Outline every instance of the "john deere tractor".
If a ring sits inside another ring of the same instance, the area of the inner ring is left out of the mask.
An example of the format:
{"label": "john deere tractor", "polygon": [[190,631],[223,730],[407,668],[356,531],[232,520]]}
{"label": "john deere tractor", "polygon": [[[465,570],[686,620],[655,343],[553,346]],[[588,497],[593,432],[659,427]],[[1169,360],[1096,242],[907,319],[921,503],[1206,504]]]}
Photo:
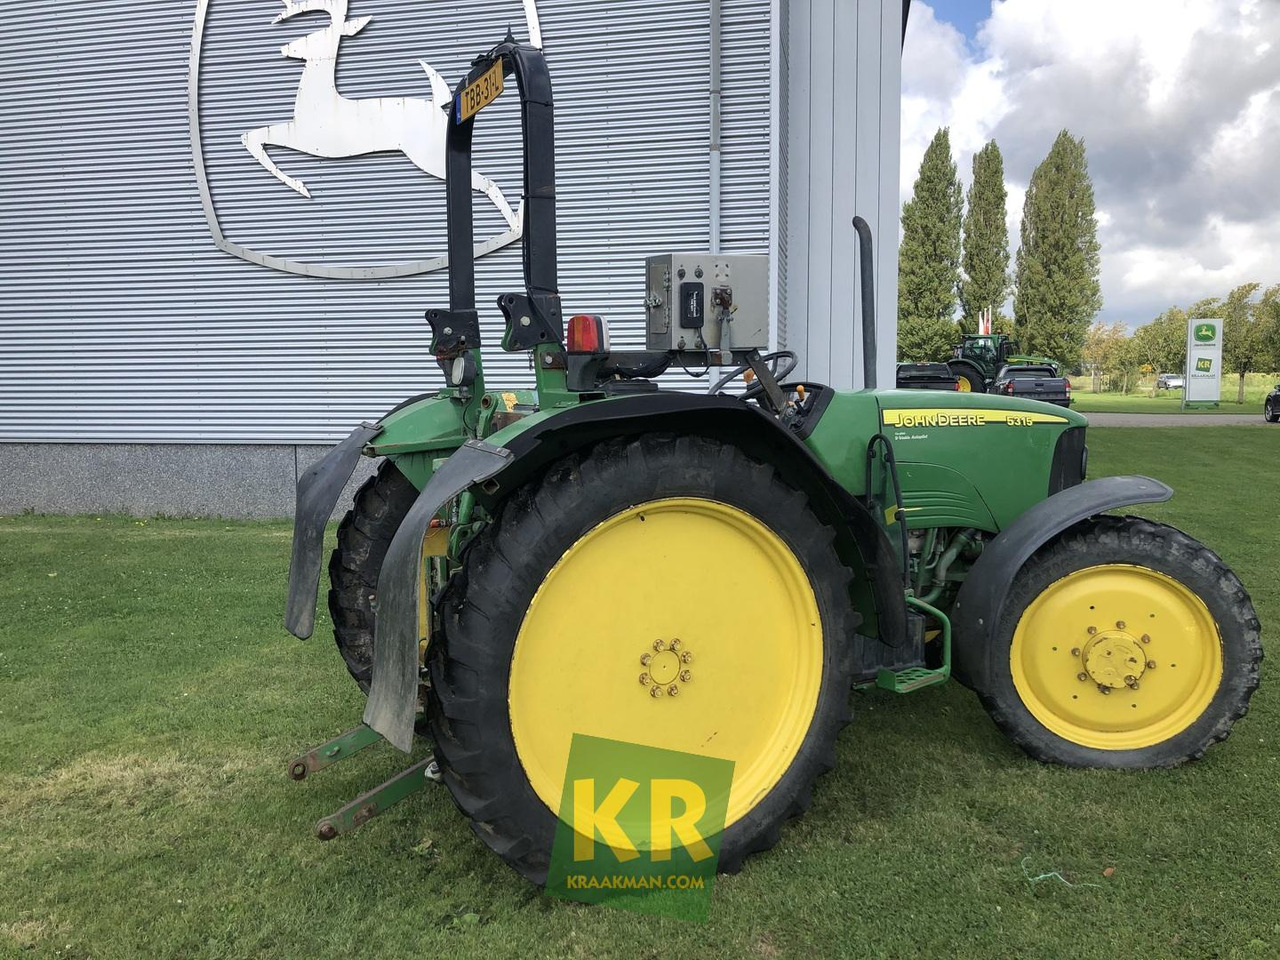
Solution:
{"label": "john deere tractor", "polygon": [[959,390],[963,392],[984,392],[996,377],[1002,367],[1009,364],[1028,364],[1058,366],[1052,359],[1021,354],[1019,343],[1003,334],[965,334],[958,345],[953,348],[953,359],[947,362],[949,370],[957,379]]}
{"label": "john deere tractor", "polygon": [[[734,761],[718,863],[726,871],[777,842],[783,822],[805,811],[815,779],[832,767],[854,688],[877,687],[904,695],[957,676],[1014,742],[1039,761],[1094,768],[1167,768],[1198,757],[1245,713],[1260,663],[1259,623],[1243,584],[1212,550],[1171,526],[1110,511],[1170,499],[1172,489],[1142,475],[1086,480],[1086,419],[1071,411],[989,394],[876,389],[870,230],[857,217],[867,389],[851,391],[788,377],[796,356],[768,350],[766,258],[668,253],[647,262],[646,350],[611,350],[606,320],[583,311],[565,319],[557,282],[552,89],[543,53],[509,38],[479,58],[454,93],[447,142],[449,305],[425,313],[446,384],[359,426],[299,481],[286,625],[299,638],[312,634],[325,524],[361,456],[379,463],[340,526],[329,564],[329,604],[339,653],[367,698],[362,725],[291,762],[298,780],[382,739],[407,752],[427,736],[435,753],[318,824],[325,840],[350,830],[425,783],[441,781],[483,842],[529,880],[545,882],[572,738],[580,734]],[[474,281],[470,172],[473,124],[513,73],[520,93],[524,153],[523,290],[498,297],[506,349],[531,355],[534,390],[500,389],[485,383]],[[655,378],[674,363],[723,371],[705,394],[661,389]]]}

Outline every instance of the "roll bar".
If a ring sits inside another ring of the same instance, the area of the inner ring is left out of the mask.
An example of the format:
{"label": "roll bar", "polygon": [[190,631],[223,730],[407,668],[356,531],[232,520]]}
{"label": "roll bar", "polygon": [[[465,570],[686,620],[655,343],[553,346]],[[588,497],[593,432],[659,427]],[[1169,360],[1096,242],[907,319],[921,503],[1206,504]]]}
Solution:
{"label": "roll bar", "polygon": [[527,350],[542,344],[563,344],[564,333],[557,279],[554,125],[552,87],[543,51],[517,41],[509,34],[505,40],[472,62],[471,70],[453,92],[446,141],[446,197],[448,237],[449,309],[429,309],[426,314],[434,335],[433,351],[442,361],[480,347],[480,330],[475,301],[474,232],[472,197],[472,138],[476,112],[464,118],[462,92],[500,62],[503,76],[514,73],[520,97],[523,150],[524,201],[522,207],[522,251],[525,292],[501,294],[497,303],[508,323],[502,346],[509,351]]}

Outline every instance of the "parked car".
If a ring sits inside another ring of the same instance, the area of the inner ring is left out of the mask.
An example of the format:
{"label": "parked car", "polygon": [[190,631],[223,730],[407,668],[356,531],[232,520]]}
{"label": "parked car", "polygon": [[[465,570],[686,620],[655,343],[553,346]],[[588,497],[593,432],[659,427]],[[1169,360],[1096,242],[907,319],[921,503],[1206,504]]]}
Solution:
{"label": "parked car", "polygon": [[1071,406],[1071,384],[1067,378],[1059,376],[1057,368],[1051,365],[1018,364],[1002,366],[987,392],[1038,400],[1064,406]]}
{"label": "parked car", "polygon": [[1280,422],[1280,384],[1277,384],[1273,390],[1269,393],[1264,402],[1264,417],[1266,421],[1271,423]]}
{"label": "parked car", "polygon": [[1184,379],[1182,375],[1173,373],[1165,373],[1158,376],[1156,385],[1158,389],[1182,389],[1184,386]]}
{"label": "parked car", "polygon": [[920,362],[922,363],[899,363],[897,367],[896,384],[899,389],[930,389],[954,391],[959,389],[957,376],[953,374],[946,363]]}

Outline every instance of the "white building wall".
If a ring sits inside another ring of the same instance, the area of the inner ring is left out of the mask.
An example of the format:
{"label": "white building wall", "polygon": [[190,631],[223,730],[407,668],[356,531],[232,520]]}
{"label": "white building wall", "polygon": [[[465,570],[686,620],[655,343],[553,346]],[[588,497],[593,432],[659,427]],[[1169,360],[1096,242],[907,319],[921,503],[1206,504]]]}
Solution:
{"label": "white building wall", "polygon": [[789,73],[787,88],[787,278],[785,283],[786,345],[803,355],[805,377],[841,388],[862,387],[861,327],[857,244],[851,221],[856,213],[866,218],[874,234],[879,386],[893,386],[896,336],[898,201],[902,0],[796,0],[786,5]]}

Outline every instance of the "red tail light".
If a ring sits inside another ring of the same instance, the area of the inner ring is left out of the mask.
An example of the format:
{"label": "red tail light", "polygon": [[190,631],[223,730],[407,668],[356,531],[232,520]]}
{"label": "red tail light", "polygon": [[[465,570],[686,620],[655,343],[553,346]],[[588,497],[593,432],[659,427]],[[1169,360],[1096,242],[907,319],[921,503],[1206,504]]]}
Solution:
{"label": "red tail light", "polygon": [[1014,387],[1012,382],[1008,382],[1005,386],[1005,391],[1007,394],[1012,395],[1014,391]]}
{"label": "red tail light", "polygon": [[568,330],[568,341],[567,348],[569,352],[601,354],[609,352],[609,338],[607,322],[601,317],[594,315],[575,315],[570,318]]}
{"label": "red tail light", "polygon": [[1065,380],[1065,388],[1068,393],[1071,391],[1072,387],[1070,380]]}

